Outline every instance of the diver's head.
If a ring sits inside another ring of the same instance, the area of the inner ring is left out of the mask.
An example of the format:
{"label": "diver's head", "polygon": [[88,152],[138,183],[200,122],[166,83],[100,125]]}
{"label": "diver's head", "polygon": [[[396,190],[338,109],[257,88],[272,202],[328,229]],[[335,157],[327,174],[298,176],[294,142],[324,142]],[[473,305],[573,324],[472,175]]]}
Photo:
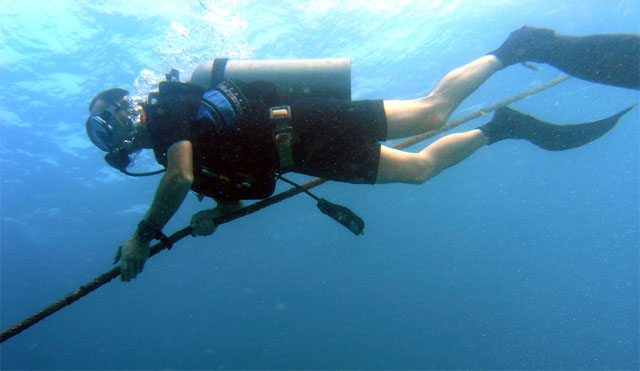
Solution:
{"label": "diver's head", "polygon": [[113,88],[101,92],[93,98],[89,105],[90,114],[85,123],[86,131],[89,138],[98,148],[106,152],[105,159],[109,165],[127,174],[126,168],[131,165],[133,160],[143,148],[151,148],[149,135],[144,125],[144,104],[139,98],[129,98],[127,89]]}
{"label": "diver's head", "polygon": [[106,152],[109,152],[122,147],[126,144],[132,141],[135,128],[130,117],[130,105],[127,98],[128,91],[120,88],[113,88],[101,92],[94,97],[89,105],[89,110],[90,114],[85,123],[86,131],[89,138],[98,148]]}

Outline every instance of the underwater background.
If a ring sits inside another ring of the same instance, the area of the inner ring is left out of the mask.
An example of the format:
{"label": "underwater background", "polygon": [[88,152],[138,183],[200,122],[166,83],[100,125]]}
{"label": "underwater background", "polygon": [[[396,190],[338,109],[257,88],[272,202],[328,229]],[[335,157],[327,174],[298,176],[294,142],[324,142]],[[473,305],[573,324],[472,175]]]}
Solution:
{"label": "underwater background", "polygon": [[[366,220],[365,235],[357,237],[316,210],[312,199],[301,195],[218,228],[210,237],[187,238],[147,261],[144,272],[129,284],[115,280],[0,345],[2,369],[635,369],[639,368],[639,109],[635,108],[603,139],[567,152],[545,152],[524,141],[505,141],[484,149],[423,185],[353,185],[331,182],[314,189],[319,196],[350,207]],[[187,79],[197,64],[221,56],[244,59],[352,58],[352,98],[412,99],[428,94],[446,73],[498,47],[510,32],[527,23],[569,34],[640,32],[640,0],[554,1],[549,0],[369,1],[57,0],[6,1],[0,9],[1,241],[1,325],[3,331],[110,269],[116,247],[131,235],[152,199],[159,177],[129,178],[108,167],[83,130],[89,101],[98,91],[118,85],[143,96],[173,66]],[[550,122],[573,123],[605,118],[640,100],[639,92],[572,79],[510,106]],[[561,72],[542,64],[536,72],[518,65],[500,71],[467,99],[453,115],[454,119],[558,77]],[[190,196],[164,230],[168,234],[187,226],[192,214],[215,203]],[[487,115],[451,130],[465,131],[487,122]],[[141,168],[155,169],[150,152],[138,159]],[[291,178],[302,183],[312,178],[296,175]],[[417,152],[432,140],[410,148]],[[278,191],[290,187],[279,182]]]}

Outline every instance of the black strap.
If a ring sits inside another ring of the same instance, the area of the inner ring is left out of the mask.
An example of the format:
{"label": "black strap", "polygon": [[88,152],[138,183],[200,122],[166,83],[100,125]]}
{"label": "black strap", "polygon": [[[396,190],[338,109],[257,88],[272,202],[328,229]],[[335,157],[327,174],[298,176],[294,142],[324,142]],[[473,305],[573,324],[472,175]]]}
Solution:
{"label": "black strap", "polygon": [[139,222],[137,232],[141,238],[147,241],[154,239],[159,240],[169,251],[173,245],[173,241],[164,234],[162,232],[158,226],[154,222],[144,219]]}
{"label": "black strap", "polygon": [[215,87],[224,80],[225,71],[226,65],[228,61],[228,58],[214,58],[211,74],[211,79],[210,86]]}
{"label": "black strap", "polygon": [[157,238],[166,249],[169,250],[173,247],[174,242],[162,232],[159,232],[159,234]]}

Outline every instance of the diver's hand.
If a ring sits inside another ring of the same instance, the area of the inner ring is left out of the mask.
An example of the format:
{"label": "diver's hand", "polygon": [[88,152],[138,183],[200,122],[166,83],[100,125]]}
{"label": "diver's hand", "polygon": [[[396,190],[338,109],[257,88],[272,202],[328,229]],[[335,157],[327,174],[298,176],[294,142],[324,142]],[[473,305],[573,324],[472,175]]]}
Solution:
{"label": "diver's hand", "polygon": [[144,243],[135,235],[134,235],[118,247],[114,262],[115,265],[120,259],[120,276],[122,281],[129,281],[137,276],[143,269],[144,264],[149,255],[150,248],[149,247],[149,242]]}
{"label": "diver's hand", "polygon": [[191,235],[195,237],[196,236],[204,236],[211,235],[215,231],[217,227],[212,219],[222,214],[221,210],[217,207],[213,209],[203,210],[197,213],[192,216],[190,224],[192,229]]}
{"label": "diver's hand", "polygon": [[214,218],[236,210],[242,207],[243,205],[241,201],[217,201],[217,206],[213,209],[203,210],[193,215],[190,224],[192,229],[191,236],[203,236],[210,235],[215,231],[217,227],[213,221]]}

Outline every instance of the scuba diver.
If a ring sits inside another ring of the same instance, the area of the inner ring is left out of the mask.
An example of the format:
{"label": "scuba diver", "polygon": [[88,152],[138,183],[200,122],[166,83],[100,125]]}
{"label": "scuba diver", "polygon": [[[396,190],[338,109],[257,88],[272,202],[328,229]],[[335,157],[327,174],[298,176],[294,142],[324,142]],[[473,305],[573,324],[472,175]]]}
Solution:
{"label": "scuba diver", "polygon": [[[421,184],[466,158],[480,148],[507,139],[524,139],[543,149],[555,151],[571,149],[587,144],[608,132],[630,108],[602,120],[574,125],[555,125],[506,107],[499,108],[490,121],[475,129],[442,137],[417,153],[404,152],[381,145],[381,141],[416,135],[442,127],[459,104],[496,72],[513,64],[531,62],[547,63],[573,76],[598,83],[639,90],[640,81],[638,77],[640,36],[636,34],[613,34],[578,36],[560,35],[549,29],[526,26],[513,32],[498,49],[448,73],[428,96],[411,100],[352,100],[318,96],[283,102],[272,82],[220,78],[219,67],[214,64],[210,84],[184,83],[175,80],[160,83],[158,92],[151,93],[146,101],[129,98],[126,90],[118,88],[108,89],[95,96],[89,105],[90,115],[86,122],[87,135],[97,147],[107,153],[105,158],[109,164],[127,174],[132,155],[144,148],[153,149],[157,162],[166,168],[149,209],[132,236],[118,248],[114,264],[120,261],[122,281],[129,281],[141,272],[149,253],[150,240],[164,238],[161,230],[181,205],[189,190],[216,200],[217,208],[196,213],[190,221],[194,236],[214,233],[213,217],[239,207],[240,200],[267,198],[274,192],[276,180],[284,173],[295,172],[343,182],[366,184],[395,183]],[[362,231],[356,226],[351,230],[357,234]]]}

